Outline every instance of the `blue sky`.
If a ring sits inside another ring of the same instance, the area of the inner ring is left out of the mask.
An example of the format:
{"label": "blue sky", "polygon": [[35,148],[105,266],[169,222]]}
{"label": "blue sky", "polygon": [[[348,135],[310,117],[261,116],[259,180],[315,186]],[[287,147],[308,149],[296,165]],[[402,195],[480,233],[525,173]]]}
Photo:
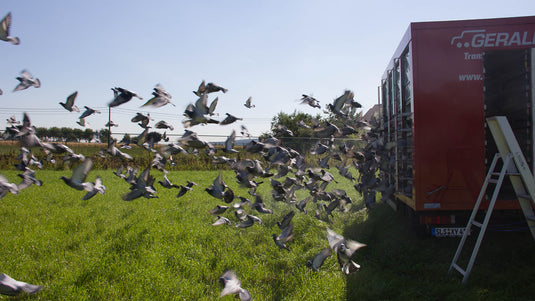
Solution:
{"label": "blue sky", "polygon": [[[21,44],[17,46],[1,42],[2,66],[0,73],[0,88],[5,92],[0,97],[0,119],[4,120],[12,115],[21,120],[23,111],[27,111],[34,125],[46,127],[57,126],[79,127],[76,123],[79,113],[69,113],[58,104],[73,92],[78,91],[77,105],[81,108],[85,105],[102,110],[102,114],[88,117],[89,128],[102,129],[108,118],[107,105],[113,98],[112,87],[122,87],[138,93],[144,100],[135,99],[112,110],[112,120],[120,125],[113,132],[141,133],[142,128],[129,120],[138,112],[151,114],[155,122],[163,119],[174,125],[176,130],[167,133],[181,135],[184,130],[181,123],[185,107],[197,98],[191,91],[196,89],[202,80],[218,84],[228,89],[227,93],[210,94],[210,100],[219,95],[216,119],[222,120],[227,112],[245,120],[229,125],[195,126],[191,129],[202,135],[228,135],[243,123],[254,136],[268,131],[271,119],[279,112],[291,113],[295,110],[315,114],[322,111],[301,105],[297,101],[302,94],[312,94],[323,107],[348,89],[352,90],[365,111],[377,102],[377,87],[387,64],[410,22],[525,16],[535,14],[534,0],[490,1],[416,1],[241,1],[108,1],[37,1],[3,0],[0,9],[0,18],[12,12],[11,34],[20,38]],[[155,109],[139,108],[151,95],[152,90],[158,82],[171,94],[176,107],[170,105]],[[15,78],[25,68],[42,81],[42,87],[11,93],[18,82]],[[256,108],[248,109],[242,105],[251,96]]]}

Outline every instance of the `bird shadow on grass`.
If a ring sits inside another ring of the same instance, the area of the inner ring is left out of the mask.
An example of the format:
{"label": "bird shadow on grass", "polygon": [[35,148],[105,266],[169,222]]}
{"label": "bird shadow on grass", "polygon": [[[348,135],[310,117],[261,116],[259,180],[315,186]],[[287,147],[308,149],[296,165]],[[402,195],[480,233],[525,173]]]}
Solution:
{"label": "bird shadow on grass", "polygon": [[[346,277],[346,300],[353,300],[473,300],[498,299],[528,299],[532,297],[530,291],[535,291],[535,284],[529,279],[535,279],[535,271],[529,267],[535,265],[535,242],[529,231],[507,232],[487,231],[467,284],[462,285],[462,276],[455,271],[448,273],[449,267],[461,238],[435,238],[428,236],[421,236],[410,227],[404,214],[393,210],[388,204],[380,203],[372,207],[364,221],[359,221],[346,226],[343,233],[345,237],[367,244],[365,248],[359,249],[352,259],[361,265],[361,270]],[[466,267],[477,236],[474,234],[469,237],[461,255],[464,261],[459,261],[461,267]]]}

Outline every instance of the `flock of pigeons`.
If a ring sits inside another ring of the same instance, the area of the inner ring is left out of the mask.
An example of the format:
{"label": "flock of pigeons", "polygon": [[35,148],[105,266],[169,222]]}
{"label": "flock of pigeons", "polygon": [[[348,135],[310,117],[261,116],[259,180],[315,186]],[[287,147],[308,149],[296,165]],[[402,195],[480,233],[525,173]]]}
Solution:
{"label": "flock of pigeons", "polygon": [[[225,164],[236,173],[236,182],[247,189],[254,202],[245,196],[239,196],[224,182],[221,172],[209,187],[205,188],[206,193],[223,202],[208,212],[216,218],[212,226],[233,226],[244,229],[262,223],[262,218],[256,215],[274,214],[256,190],[268,178],[272,188],[271,195],[273,200],[287,204],[287,214],[277,224],[281,233],[272,234],[274,244],[281,250],[290,251],[288,244],[294,239],[294,225],[291,219],[298,213],[307,214],[307,204],[315,203],[314,216],[319,219],[329,219],[335,209],[344,212],[352,201],[347,192],[341,189],[328,189],[329,184],[338,180],[328,170],[334,160],[340,176],[356,182],[355,189],[364,194],[367,206],[375,202],[375,191],[386,190],[375,176],[379,163],[375,155],[379,149],[384,150],[384,145],[368,123],[353,118],[360,104],[354,100],[354,94],[348,90],[325,107],[345,126],[339,127],[332,123],[313,120],[311,124],[300,122],[298,126],[312,128],[318,141],[309,151],[318,158],[318,168],[312,167],[306,163],[304,155],[288,147],[284,147],[278,139],[271,137],[263,141],[252,140],[243,147],[246,154],[258,154],[264,160],[228,158],[224,155],[239,152],[233,148],[237,131],[232,131],[222,148],[216,148],[209,142],[202,139],[189,128],[201,124],[229,125],[241,119],[229,113],[220,121],[213,118],[219,99],[208,100],[211,93],[221,92],[226,93],[227,89],[213,83],[203,81],[193,93],[199,98],[185,108],[183,125],[187,129],[177,142],[167,143],[160,147],[154,147],[160,141],[156,135],[149,135],[150,124],[153,119],[138,112],[131,121],[139,124],[144,130],[137,138],[136,144],[153,154],[153,161],[140,172],[138,167],[132,167],[127,164],[133,158],[124,150],[132,146],[124,144],[120,150],[115,140],[93,158],[78,154],[64,144],[41,141],[36,135],[36,127],[32,125],[29,116],[24,112],[22,124],[13,117],[8,120],[10,138],[20,140],[21,150],[16,167],[20,171],[21,183],[11,183],[0,174],[0,199],[8,193],[16,194],[33,184],[40,186],[42,182],[36,178],[34,167],[41,168],[44,164],[31,153],[31,147],[38,147],[44,151],[48,162],[55,163],[55,155],[63,155],[63,162],[73,163],[78,162],[70,177],[62,176],[62,180],[71,188],[85,192],[81,199],[87,200],[98,194],[104,194],[106,189],[99,175],[93,183],[85,181],[96,157],[112,156],[121,158],[125,164],[113,173],[131,185],[129,191],[122,196],[123,201],[131,201],[141,197],[148,198],[157,198],[156,179],[150,173],[152,169],[163,171],[163,178],[157,182],[165,189],[177,189],[177,198],[181,197],[199,185],[190,181],[185,185],[174,185],[167,176],[166,165],[175,163],[172,158],[180,153],[198,155],[202,149],[211,159],[214,164]],[[344,237],[327,228],[326,242],[328,246],[308,261],[307,266],[314,271],[318,270],[326,259],[334,252],[343,273],[350,274],[358,270],[361,266],[352,260],[353,253],[366,245]],[[224,287],[221,296],[232,294],[243,300],[252,300],[248,290],[244,289],[234,271],[228,270],[219,278]],[[42,287],[15,280],[4,274],[0,274],[0,294],[15,295],[23,291],[30,294],[38,292]],[[172,97],[159,83],[153,90],[151,99],[142,105],[158,108],[171,103]],[[144,99],[137,94],[124,88],[114,87],[114,99],[108,105],[114,107],[124,104],[135,98]],[[14,91],[40,86],[40,81],[24,70],[18,78],[20,82]],[[19,44],[19,39],[10,36],[11,13],[1,21],[0,39],[15,44]],[[76,91],[59,104],[69,112],[81,112],[75,104]],[[351,139],[337,139],[360,133],[362,128],[366,134],[360,135],[367,145],[363,152]],[[300,103],[320,109],[319,101],[309,95],[303,95]],[[98,111],[86,106],[85,111],[80,115],[78,123],[82,125],[86,124],[85,119]],[[173,126],[163,120],[155,124],[156,128],[173,130]],[[250,96],[243,105],[252,110],[255,106]],[[308,196],[300,200],[295,193],[299,190],[307,191]],[[356,180],[349,170],[352,165],[360,172]],[[294,135],[286,128],[280,125],[279,129],[288,135]],[[248,136],[247,128],[241,126],[241,135]]]}

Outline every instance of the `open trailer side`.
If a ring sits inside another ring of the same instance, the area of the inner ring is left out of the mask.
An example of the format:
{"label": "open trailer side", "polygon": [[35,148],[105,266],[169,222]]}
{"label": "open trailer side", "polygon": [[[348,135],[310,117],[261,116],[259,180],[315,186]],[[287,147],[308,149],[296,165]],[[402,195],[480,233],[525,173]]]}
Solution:
{"label": "open trailer side", "polygon": [[[534,171],[534,142],[533,115],[534,105],[535,23],[535,16],[526,17],[436,22],[411,23],[381,79],[380,92],[382,115],[383,140],[396,146],[390,150],[389,159],[392,163],[383,173],[383,180],[395,187],[392,201],[410,209],[420,224],[435,225],[464,223],[458,217],[473,209],[491,160],[496,152],[496,147],[485,125],[485,118],[496,115],[507,116],[527,161]],[[505,188],[495,209],[514,209],[518,208],[510,189]]]}

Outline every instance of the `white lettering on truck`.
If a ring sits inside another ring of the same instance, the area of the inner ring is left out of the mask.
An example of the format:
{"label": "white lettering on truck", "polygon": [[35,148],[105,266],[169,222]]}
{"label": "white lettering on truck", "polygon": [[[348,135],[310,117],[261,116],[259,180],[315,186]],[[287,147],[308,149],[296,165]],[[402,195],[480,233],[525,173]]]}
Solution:
{"label": "white lettering on truck", "polygon": [[507,32],[489,33],[482,29],[480,30],[465,30],[459,35],[452,38],[450,44],[460,48],[464,47],[467,48],[478,48],[483,47],[487,48],[505,46],[503,47],[514,46],[526,46],[535,45],[535,32],[531,33],[527,31],[521,32],[505,33]]}

